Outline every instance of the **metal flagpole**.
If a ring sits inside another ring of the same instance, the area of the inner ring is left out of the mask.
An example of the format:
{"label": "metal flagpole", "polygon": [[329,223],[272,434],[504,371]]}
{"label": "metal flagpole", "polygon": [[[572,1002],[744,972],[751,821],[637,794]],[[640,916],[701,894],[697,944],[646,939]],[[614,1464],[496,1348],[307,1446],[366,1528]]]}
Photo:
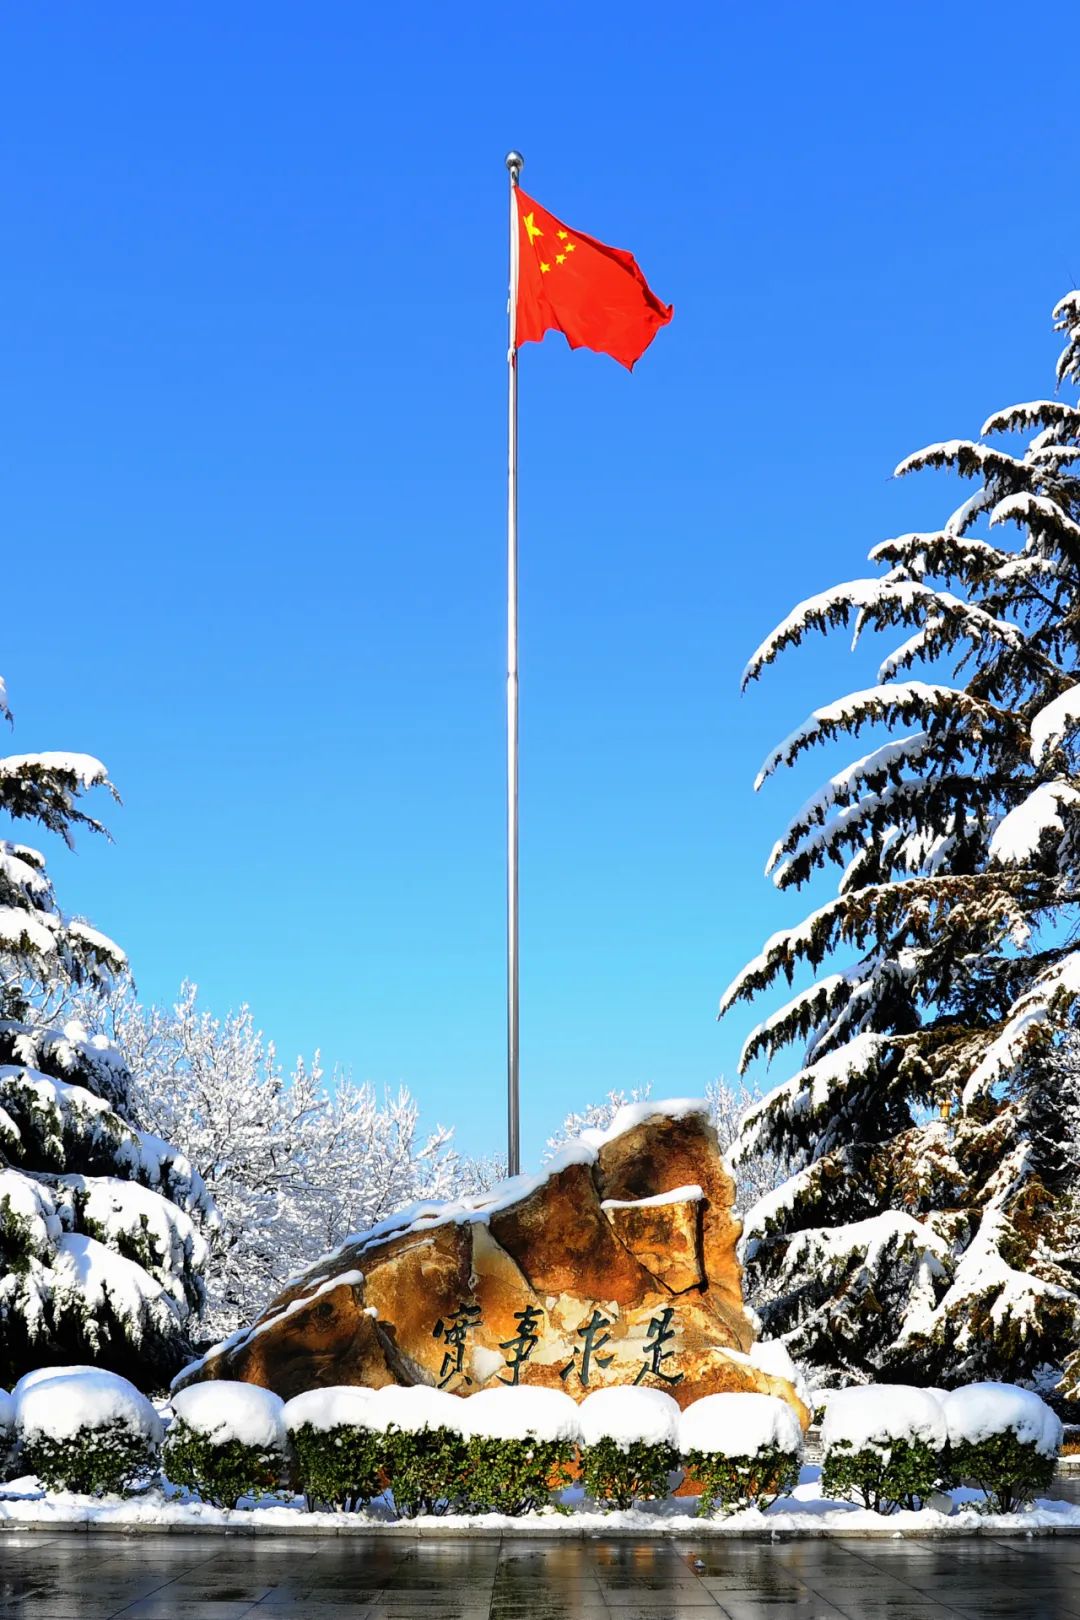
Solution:
{"label": "metal flagpole", "polygon": [[509,177],[508,417],[507,590],[507,1127],[508,1131],[507,1166],[509,1176],[520,1173],[519,1092],[519,978],[518,787],[518,547],[517,524],[517,404],[518,392],[516,326],[519,268],[519,229],[515,194],[524,159],[517,151],[510,151],[505,159]]}

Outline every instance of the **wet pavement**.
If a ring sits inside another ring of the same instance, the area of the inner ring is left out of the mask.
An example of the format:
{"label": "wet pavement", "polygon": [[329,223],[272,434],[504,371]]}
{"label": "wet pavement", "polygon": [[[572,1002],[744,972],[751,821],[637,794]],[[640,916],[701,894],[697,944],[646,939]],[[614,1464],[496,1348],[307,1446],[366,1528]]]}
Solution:
{"label": "wet pavement", "polygon": [[661,1542],[539,1540],[521,1536],[499,1540],[225,1539],[214,1536],[4,1535],[0,1542],[0,1620],[240,1620],[603,1620],[896,1620],[1060,1620],[1080,1620],[1080,1538],[1015,1540],[718,1542],[700,1538]]}

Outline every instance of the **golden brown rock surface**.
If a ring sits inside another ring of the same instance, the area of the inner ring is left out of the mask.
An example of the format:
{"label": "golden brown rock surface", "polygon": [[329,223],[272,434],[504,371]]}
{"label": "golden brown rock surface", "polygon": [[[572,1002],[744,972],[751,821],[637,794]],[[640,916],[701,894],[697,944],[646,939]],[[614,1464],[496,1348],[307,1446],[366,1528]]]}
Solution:
{"label": "golden brown rock surface", "polygon": [[590,1133],[564,1150],[542,1179],[523,1177],[461,1204],[415,1206],[357,1236],[283,1291],[252,1327],[235,1335],[181,1375],[180,1384],[203,1378],[234,1378],[258,1383],[288,1398],[307,1389],[337,1384],[433,1383],[465,1396],[497,1382],[548,1385],[580,1398],[596,1387],[634,1382],[667,1390],[682,1404],[720,1390],[754,1390],[782,1395],[808,1420],[790,1383],[751,1364],[752,1326],[743,1308],[733,1187],[706,1114],[689,1105],[655,1104],[624,1110],[606,1133]]}

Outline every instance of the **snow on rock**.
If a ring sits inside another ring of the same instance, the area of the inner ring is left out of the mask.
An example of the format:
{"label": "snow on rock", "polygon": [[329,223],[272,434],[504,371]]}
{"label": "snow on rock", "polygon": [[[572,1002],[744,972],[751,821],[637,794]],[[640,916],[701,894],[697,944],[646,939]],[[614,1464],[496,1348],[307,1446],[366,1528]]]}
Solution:
{"label": "snow on rock", "polygon": [[307,1425],[321,1432],[344,1426],[367,1428],[373,1427],[369,1420],[374,1391],[364,1386],[344,1385],[311,1390],[294,1397],[285,1403],[283,1417],[286,1430],[291,1433]]}
{"label": "snow on rock", "polygon": [[15,1423],[15,1403],[13,1395],[4,1390],[0,1389],[0,1433],[9,1433],[13,1430]]}
{"label": "snow on rock", "polygon": [[897,1441],[921,1441],[934,1450],[941,1450],[947,1439],[946,1421],[941,1405],[928,1391],[905,1385],[867,1385],[838,1391],[829,1397],[821,1433],[822,1445],[826,1452],[837,1445],[846,1445],[857,1451],[869,1448],[885,1452]]}
{"label": "snow on rock", "polygon": [[1063,1439],[1063,1425],[1050,1407],[1034,1392],[1014,1385],[995,1382],[982,1382],[967,1385],[952,1391],[945,1397],[943,1412],[950,1442],[966,1441],[977,1444],[996,1435],[1010,1432],[1021,1442],[1033,1445],[1042,1456],[1056,1456]]}
{"label": "snow on rock", "polygon": [[691,1403],[681,1414],[678,1426],[678,1445],[683,1456],[692,1451],[712,1452],[729,1457],[752,1457],[765,1450],[774,1449],[789,1453],[802,1454],[802,1430],[792,1407],[778,1397],[763,1394],[730,1392],[710,1395]]}
{"label": "snow on rock", "polygon": [[749,1359],[751,1365],[771,1376],[785,1379],[792,1385],[803,1404],[809,1408],[811,1404],[810,1392],[805,1376],[796,1365],[786,1345],[778,1339],[756,1341],[750,1346]]}
{"label": "snow on rock", "polygon": [[704,1192],[700,1185],[688,1184],[652,1196],[634,1200],[606,1199],[601,1201],[601,1209],[633,1209],[659,1207],[681,1202],[696,1202],[704,1200]]}
{"label": "snow on rock", "polygon": [[581,1435],[579,1408],[570,1396],[561,1391],[540,1387],[508,1386],[478,1391],[465,1402],[464,1418],[469,1435],[494,1439],[535,1439],[542,1442],[578,1442]]}
{"label": "snow on rock", "polygon": [[1080,726],[1080,683],[1069,688],[1040,710],[1033,718],[1030,725],[1030,752],[1033,763],[1040,764],[1049,752],[1060,744]]}
{"label": "snow on rock", "polygon": [[15,1400],[15,1424],[21,1439],[29,1441],[41,1436],[57,1440],[70,1439],[85,1431],[100,1429],[117,1420],[157,1444],[162,1439],[163,1425],[151,1402],[127,1380],[103,1369],[86,1367],[45,1370],[17,1386]]}
{"label": "snow on rock", "polygon": [[990,860],[1006,866],[1025,866],[1037,855],[1048,834],[1056,834],[1059,841],[1066,831],[1065,812],[1080,807],[1080,791],[1066,781],[1041,783],[1018,805],[1004,816],[991,837],[988,852]]}
{"label": "snow on rock", "polygon": [[[656,1117],[665,1117],[678,1120],[695,1114],[708,1116],[710,1111],[708,1101],[700,1098],[679,1098],[663,1100],[648,1100],[624,1104],[617,1110],[606,1129],[589,1128],[582,1132],[579,1141],[599,1153],[600,1149],[620,1136]],[[544,1167],[547,1174],[551,1174],[551,1161]]]}
{"label": "snow on rock", "polygon": [[176,1416],[198,1433],[220,1444],[235,1441],[261,1450],[283,1449],[285,1443],[284,1402],[273,1392],[253,1384],[220,1380],[192,1385],[176,1394],[172,1401]]}
{"label": "snow on rock", "polygon": [[615,1386],[594,1391],[580,1404],[579,1417],[583,1444],[590,1445],[606,1438],[616,1441],[622,1450],[639,1441],[656,1445],[667,1444],[677,1448],[680,1410],[673,1397],[659,1390],[632,1386]]}
{"label": "snow on rock", "polygon": [[389,1385],[376,1390],[371,1403],[371,1415],[366,1420],[369,1426],[382,1431],[393,1427],[404,1432],[414,1433],[427,1429],[445,1429],[462,1436],[468,1432],[464,1411],[467,1401],[463,1398],[427,1385],[403,1386]]}

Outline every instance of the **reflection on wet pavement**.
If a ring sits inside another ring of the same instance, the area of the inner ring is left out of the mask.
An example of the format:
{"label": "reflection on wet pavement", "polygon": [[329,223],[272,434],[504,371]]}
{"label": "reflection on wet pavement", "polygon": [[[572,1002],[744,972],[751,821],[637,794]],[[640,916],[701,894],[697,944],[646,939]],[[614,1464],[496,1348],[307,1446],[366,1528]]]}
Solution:
{"label": "reflection on wet pavement", "polygon": [[548,1540],[523,1536],[471,1540],[241,1537],[10,1534],[0,1537],[0,1620],[240,1620],[558,1620],[839,1620],[1080,1620],[1080,1537],[1042,1539],[727,1541],[693,1538],[656,1542]]}

